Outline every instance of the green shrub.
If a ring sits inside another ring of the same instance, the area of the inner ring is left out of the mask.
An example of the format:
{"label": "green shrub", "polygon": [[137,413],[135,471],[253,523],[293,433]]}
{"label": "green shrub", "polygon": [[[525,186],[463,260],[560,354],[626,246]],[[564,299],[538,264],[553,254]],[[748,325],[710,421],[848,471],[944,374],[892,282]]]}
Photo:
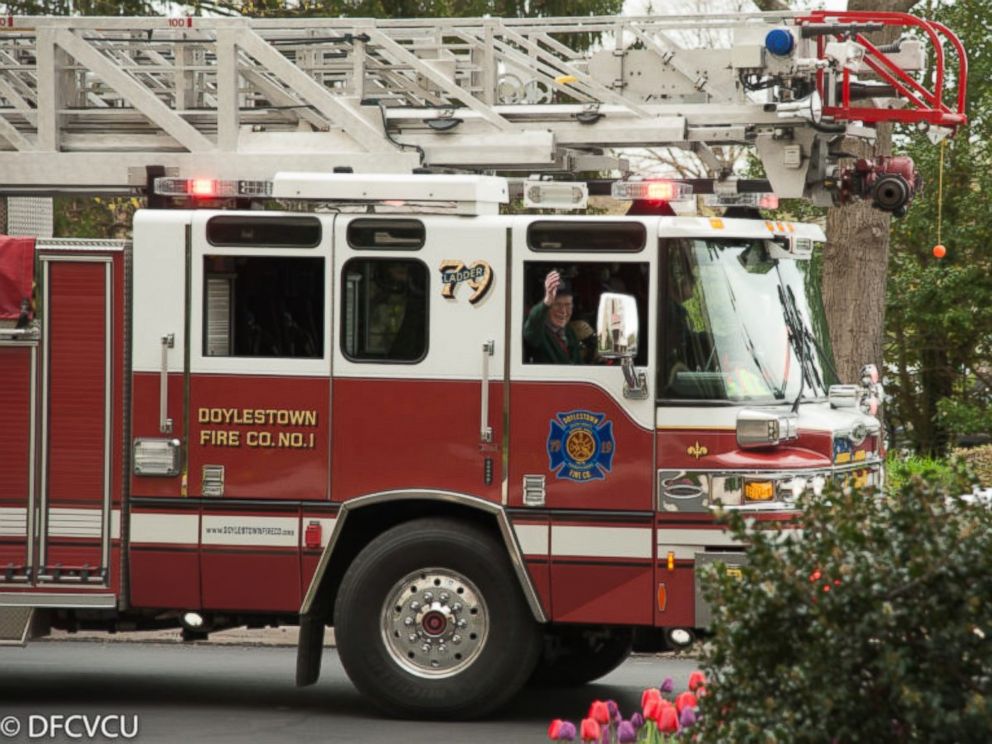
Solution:
{"label": "green shrub", "polygon": [[955,449],[952,453],[953,458],[965,464],[974,474],[981,486],[985,488],[992,488],[992,444],[966,449]]}
{"label": "green shrub", "polygon": [[898,493],[912,477],[918,477],[933,484],[948,487],[954,482],[955,474],[953,466],[946,460],[914,455],[902,457],[897,455],[890,455],[885,464],[886,472],[886,489],[888,493]]}
{"label": "green shrub", "polygon": [[702,664],[709,680],[695,742],[986,742],[992,724],[992,510],[951,496],[972,490],[963,477],[948,489],[911,477],[896,494],[836,490],[802,500],[801,537],[780,528],[750,531],[740,514],[727,519],[734,534],[751,543],[742,580],[714,567],[707,580],[706,593],[714,608],[713,636],[702,646]]}

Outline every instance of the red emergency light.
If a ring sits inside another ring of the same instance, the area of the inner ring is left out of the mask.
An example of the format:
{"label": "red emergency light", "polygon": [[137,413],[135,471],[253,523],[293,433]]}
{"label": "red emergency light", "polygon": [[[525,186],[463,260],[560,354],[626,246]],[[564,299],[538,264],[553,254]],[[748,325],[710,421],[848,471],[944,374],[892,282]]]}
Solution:
{"label": "red emergency light", "polygon": [[233,180],[221,179],[160,177],[154,180],[154,193],[160,196],[206,198],[266,198],[272,195],[272,181]]}
{"label": "red emergency light", "polygon": [[212,179],[192,179],[190,185],[190,192],[192,196],[199,197],[214,197],[217,193],[216,182]]}
{"label": "red emergency light", "polygon": [[617,181],[612,184],[611,191],[613,198],[623,200],[665,202],[684,200],[692,195],[692,185],[683,182],[666,179],[653,179],[640,181]]}

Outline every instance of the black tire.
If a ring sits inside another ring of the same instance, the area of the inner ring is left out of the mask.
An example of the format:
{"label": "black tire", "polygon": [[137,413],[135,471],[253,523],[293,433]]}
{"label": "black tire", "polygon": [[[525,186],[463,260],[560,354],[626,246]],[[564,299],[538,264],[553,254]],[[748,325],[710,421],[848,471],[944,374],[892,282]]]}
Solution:
{"label": "black tire", "polygon": [[546,632],[541,658],[530,681],[531,685],[547,687],[579,687],[606,675],[622,664],[632,652],[633,632],[628,628],[580,627],[559,626]]}
{"label": "black tire", "polygon": [[354,685],[391,716],[426,718],[478,718],[502,705],[527,682],[540,654],[541,636],[510,564],[505,546],[481,528],[451,519],[425,518],[400,525],[375,538],[355,559],[343,578],[335,608],[335,633],[341,662]]}

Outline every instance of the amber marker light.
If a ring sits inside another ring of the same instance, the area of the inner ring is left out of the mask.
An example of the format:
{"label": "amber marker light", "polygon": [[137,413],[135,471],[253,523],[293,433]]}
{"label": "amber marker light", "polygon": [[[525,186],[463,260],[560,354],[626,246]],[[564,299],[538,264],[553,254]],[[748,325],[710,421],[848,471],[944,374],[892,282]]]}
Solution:
{"label": "amber marker light", "polygon": [[667,588],[665,583],[659,583],[657,595],[658,609],[661,612],[665,612],[667,605]]}
{"label": "amber marker light", "polygon": [[759,502],[771,501],[774,495],[774,487],[772,483],[768,481],[754,481],[745,483],[744,493],[746,501]]}

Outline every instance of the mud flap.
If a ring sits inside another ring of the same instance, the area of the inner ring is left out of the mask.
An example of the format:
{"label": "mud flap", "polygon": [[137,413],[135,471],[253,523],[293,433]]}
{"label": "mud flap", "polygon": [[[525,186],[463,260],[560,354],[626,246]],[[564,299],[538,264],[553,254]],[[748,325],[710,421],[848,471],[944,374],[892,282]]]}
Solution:
{"label": "mud flap", "polygon": [[310,615],[300,615],[300,624],[296,676],[296,687],[302,687],[312,685],[318,681],[320,674],[325,626],[323,620]]}

